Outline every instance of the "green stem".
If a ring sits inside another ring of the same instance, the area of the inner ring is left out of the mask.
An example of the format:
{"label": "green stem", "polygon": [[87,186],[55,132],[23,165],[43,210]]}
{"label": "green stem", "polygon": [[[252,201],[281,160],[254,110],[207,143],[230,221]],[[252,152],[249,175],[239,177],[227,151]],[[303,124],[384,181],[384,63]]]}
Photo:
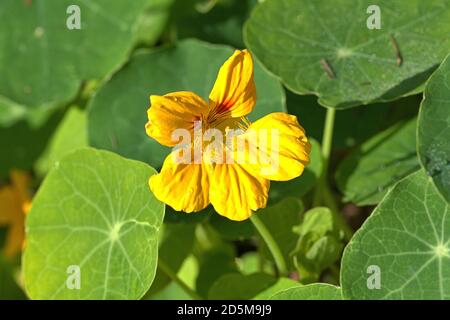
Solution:
{"label": "green stem", "polygon": [[322,174],[319,179],[315,192],[313,204],[315,206],[320,206],[322,202],[332,211],[338,226],[344,231],[346,240],[350,239],[353,233],[353,231],[339,213],[339,207],[337,202],[329,188],[327,181],[332,146],[334,125],[335,119],[336,109],[332,108],[327,108],[326,117],[325,119],[321,150],[323,161],[323,165]]}
{"label": "green stem", "polygon": [[269,231],[261,220],[258,216],[254,214],[250,218],[250,219],[268,247],[273,257],[280,276],[286,276],[288,272],[287,271],[286,263],[279,247]]}
{"label": "green stem", "polygon": [[322,143],[322,154],[324,161],[324,163],[323,172],[327,173],[326,172],[328,171],[328,167],[331,150],[332,146],[333,134],[334,125],[336,109],[332,108],[328,108],[326,114],[325,124],[324,129]]}
{"label": "green stem", "polygon": [[182,288],[192,299],[197,300],[201,300],[202,298],[193,290],[183,281],[179,278],[177,274],[170,269],[161,259],[158,259],[158,265],[161,270],[170,278]]}

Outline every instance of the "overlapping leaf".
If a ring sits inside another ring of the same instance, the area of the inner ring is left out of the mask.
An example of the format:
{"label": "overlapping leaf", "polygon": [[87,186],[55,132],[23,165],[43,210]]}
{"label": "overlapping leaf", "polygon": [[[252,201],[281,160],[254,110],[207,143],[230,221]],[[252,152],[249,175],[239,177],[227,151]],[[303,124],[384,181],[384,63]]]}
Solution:
{"label": "overlapping leaf", "polygon": [[376,3],[381,12],[381,29],[371,29],[367,28],[368,6],[375,4],[369,0],[348,1],[344,0],[334,1],[332,5],[326,0],[268,0],[259,4],[253,11],[244,29],[244,39],[247,45],[256,56],[270,71],[279,76],[289,89],[302,94],[311,93],[317,94],[322,105],[338,108],[344,108],[379,101],[391,100],[418,90],[433,70],[444,58],[450,49],[450,41],[448,37],[450,30],[450,4],[447,0],[425,1],[420,0],[402,1],[381,0]]}
{"label": "overlapping leaf", "polygon": [[425,88],[424,99],[420,109],[418,125],[418,153],[422,164],[428,173],[432,178],[438,189],[448,202],[450,202],[450,58],[447,58],[437,71],[433,75]]}
{"label": "overlapping leaf", "polygon": [[[0,32],[0,69],[2,73],[0,81],[0,100],[9,102],[0,115],[0,123],[11,122],[24,113],[23,106],[39,110],[61,105],[75,97],[83,80],[95,78],[103,78],[124,63],[135,40],[134,30],[144,9],[151,5],[150,0],[119,1],[99,0],[95,1],[83,0],[41,0],[27,1],[5,0],[0,2],[0,17],[2,21]],[[66,21],[75,12],[67,9],[75,4],[80,10],[80,29],[70,29],[66,27]]]}
{"label": "overlapping leaf", "polygon": [[400,180],[413,172],[417,171],[420,166],[416,154],[416,118],[405,123],[400,123],[378,134],[353,151],[340,165],[336,173],[336,179],[339,187],[345,196],[344,201],[352,202],[358,205],[366,205],[377,204],[391,187]]}

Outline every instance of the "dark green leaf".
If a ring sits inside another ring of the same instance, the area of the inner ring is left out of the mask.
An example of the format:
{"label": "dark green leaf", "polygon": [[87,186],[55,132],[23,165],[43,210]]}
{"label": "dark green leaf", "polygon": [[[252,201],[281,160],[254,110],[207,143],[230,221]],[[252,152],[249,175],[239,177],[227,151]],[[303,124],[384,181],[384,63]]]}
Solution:
{"label": "dark green leaf", "polygon": [[424,1],[420,0],[400,1],[381,0],[376,3],[381,11],[381,29],[368,29],[366,21],[370,15],[366,13],[368,7],[374,3],[369,0],[336,0],[331,6],[329,0],[268,0],[259,4],[252,13],[244,29],[244,39],[247,45],[260,61],[272,72],[281,78],[288,88],[298,93],[305,94],[313,93],[318,95],[320,104],[336,108],[345,108],[374,102],[391,100],[415,92],[427,79],[433,70],[444,58],[450,49],[450,42],[448,36],[450,29],[450,4],[447,0]]}
{"label": "dark green leaf", "polygon": [[418,152],[421,163],[433,180],[441,194],[450,202],[450,79],[449,75],[450,71],[450,58],[447,58],[430,79],[426,86],[424,94],[424,99],[420,110],[418,124]]}

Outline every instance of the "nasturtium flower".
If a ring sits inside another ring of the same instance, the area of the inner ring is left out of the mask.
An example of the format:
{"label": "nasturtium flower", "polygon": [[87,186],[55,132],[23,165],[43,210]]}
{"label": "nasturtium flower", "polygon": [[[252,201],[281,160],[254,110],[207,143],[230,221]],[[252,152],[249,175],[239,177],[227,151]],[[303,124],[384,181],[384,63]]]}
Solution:
{"label": "nasturtium flower", "polygon": [[[150,189],[158,199],[178,211],[197,212],[211,204],[218,213],[232,220],[241,221],[247,219],[257,210],[267,205],[270,180],[284,181],[299,177],[309,162],[310,145],[303,129],[299,124],[295,116],[280,112],[269,114],[252,123],[246,117],[254,108],[257,100],[252,57],[247,50],[237,51],[222,65],[207,102],[193,92],[174,92],[161,96],[151,95],[146,133],[163,145],[175,148],[165,160],[160,173],[150,177],[149,182]],[[180,146],[180,136],[175,133],[181,129],[188,133],[192,139]],[[222,134],[223,138],[205,139],[212,128]],[[184,153],[190,161],[179,162],[180,152]],[[257,139],[267,133],[268,139]]]}
{"label": "nasturtium flower", "polygon": [[31,203],[28,189],[30,182],[30,176],[25,172],[17,170],[12,170],[10,174],[10,184],[0,187],[0,225],[4,225],[8,226],[8,229],[4,248],[3,248],[5,256],[12,257],[21,252],[24,242],[25,235],[24,226],[25,216],[29,211]]}

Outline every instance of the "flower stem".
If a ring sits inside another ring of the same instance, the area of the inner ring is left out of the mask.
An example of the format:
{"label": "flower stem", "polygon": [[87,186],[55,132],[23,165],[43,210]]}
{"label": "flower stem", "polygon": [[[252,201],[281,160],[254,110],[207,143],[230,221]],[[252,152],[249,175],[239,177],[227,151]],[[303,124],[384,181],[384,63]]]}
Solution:
{"label": "flower stem", "polygon": [[169,266],[168,266],[160,259],[158,259],[158,265],[161,270],[170,278],[182,288],[185,293],[189,295],[193,300],[201,300],[202,298],[193,290],[182,280],[180,279],[176,273],[171,270]]}
{"label": "flower stem", "polygon": [[287,276],[287,270],[286,263],[280,249],[278,245],[264,224],[258,216],[254,214],[249,218],[257,230],[268,247],[273,257],[280,276]]}
{"label": "flower stem", "polygon": [[332,146],[334,125],[335,119],[336,109],[332,108],[327,108],[326,117],[325,119],[321,150],[323,161],[323,165],[322,174],[319,178],[315,192],[313,206],[320,206],[323,202],[333,213],[337,225],[344,231],[346,240],[350,239],[353,233],[353,231],[339,213],[339,207],[328,185],[327,180]]}
{"label": "flower stem", "polygon": [[336,109],[332,108],[328,108],[326,114],[325,124],[324,129],[322,141],[322,154],[324,162],[323,171],[325,174],[328,170],[329,161],[331,150],[333,137],[333,133],[335,117]]}

